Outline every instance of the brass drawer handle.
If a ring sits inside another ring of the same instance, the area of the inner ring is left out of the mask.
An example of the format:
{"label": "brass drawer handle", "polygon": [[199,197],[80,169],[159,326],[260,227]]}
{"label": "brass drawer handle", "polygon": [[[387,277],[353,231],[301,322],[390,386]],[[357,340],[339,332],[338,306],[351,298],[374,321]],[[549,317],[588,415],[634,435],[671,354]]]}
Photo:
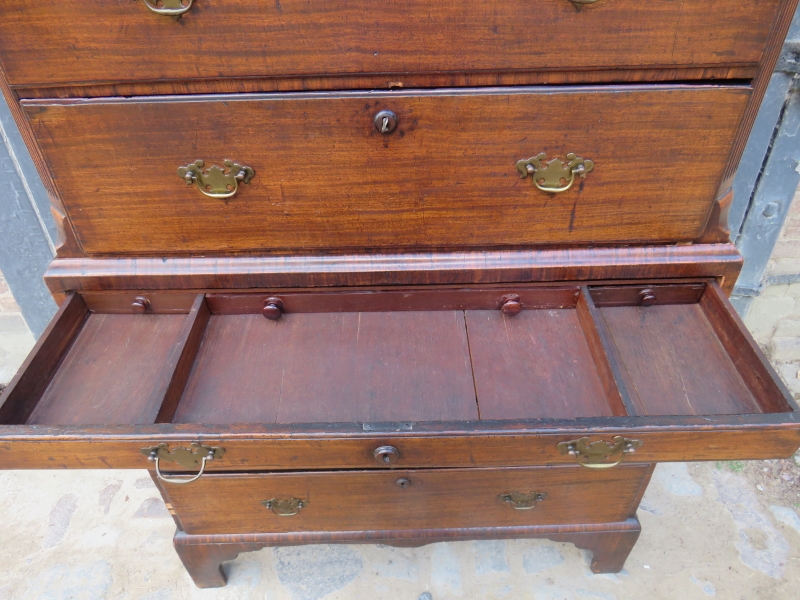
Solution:
{"label": "brass drawer handle", "polygon": [[[197,480],[203,475],[207,462],[223,456],[225,452],[225,448],[204,446],[198,443],[192,443],[189,448],[179,447],[170,451],[166,443],[162,443],[156,446],[143,448],[139,452],[148,457],[149,461],[154,462],[157,477],[162,481],[173,484],[186,484]],[[199,473],[187,479],[183,476],[175,477],[168,477],[163,475],[160,470],[160,460],[177,463],[186,470],[200,467]]]}
{"label": "brass drawer handle", "polygon": [[547,154],[543,152],[532,158],[518,161],[515,166],[523,179],[530,176],[536,188],[542,191],[552,193],[560,193],[569,190],[574,183],[576,175],[584,179],[586,174],[592,171],[594,167],[593,161],[582,158],[573,153],[566,154],[567,163],[558,158],[545,162]]}
{"label": "brass drawer handle", "polygon": [[177,16],[185,13],[190,10],[193,4],[193,0],[186,0],[187,4],[183,4],[183,0],[143,0],[148,9],[157,14],[168,16]]}
{"label": "brass drawer handle", "polygon": [[556,447],[563,454],[568,454],[574,457],[581,466],[589,468],[602,469],[614,467],[621,463],[626,455],[634,454],[636,449],[644,444],[641,440],[630,439],[620,436],[615,436],[611,443],[601,440],[591,442],[589,437],[584,437],[571,441],[558,443]]}
{"label": "brass drawer handle", "polygon": [[301,509],[307,506],[308,501],[292,497],[288,499],[280,499],[276,498],[261,501],[261,504],[278,516],[293,516],[299,513]]}
{"label": "brass drawer handle", "polygon": [[499,498],[502,502],[510,504],[515,510],[529,510],[534,508],[537,504],[546,498],[546,493],[537,492],[523,493],[515,491],[499,495]]}
{"label": "brass drawer handle", "polygon": [[600,2],[600,0],[570,0],[574,5],[578,6],[589,5],[594,4]]}
{"label": "brass drawer handle", "polygon": [[196,184],[199,190],[206,196],[217,199],[227,199],[232,197],[237,193],[240,181],[248,185],[255,174],[252,168],[236,163],[231,160],[225,160],[224,165],[228,171],[215,165],[203,171],[204,161],[196,160],[195,162],[178,168],[178,176],[185,180],[188,186]]}

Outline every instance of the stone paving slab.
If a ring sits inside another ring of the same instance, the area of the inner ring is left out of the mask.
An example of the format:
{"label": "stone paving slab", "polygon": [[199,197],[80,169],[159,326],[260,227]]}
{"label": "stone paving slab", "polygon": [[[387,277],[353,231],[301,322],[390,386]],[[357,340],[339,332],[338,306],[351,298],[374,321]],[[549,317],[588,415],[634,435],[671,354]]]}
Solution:
{"label": "stone paving slab", "polygon": [[638,514],[644,530],[622,573],[615,575],[593,575],[588,568],[590,555],[569,544],[530,540],[441,543],[413,549],[361,545],[351,546],[325,545],[269,549],[243,554],[225,566],[230,579],[226,588],[202,591],[194,587],[171,546],[175,526],[146,471],[0,471],[0,599],[92,600],[101,598],[154,600],[199,599],[338,600],[492,598],[545,600],[724,599],[797,599],[800,586],[800,520],[796,505],[770,505],[746,476],[725,464],[660,464]]}

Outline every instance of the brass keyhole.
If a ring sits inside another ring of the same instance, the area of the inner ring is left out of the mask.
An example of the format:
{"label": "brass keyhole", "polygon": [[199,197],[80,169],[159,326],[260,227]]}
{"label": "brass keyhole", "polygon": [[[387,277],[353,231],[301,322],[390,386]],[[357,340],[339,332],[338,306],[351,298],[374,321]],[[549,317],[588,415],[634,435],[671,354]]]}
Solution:
{"label": "brass keyhole", "polygon": [[376,129],[382,134],[387,134],[391,133],[397,128],[398,118],[394,112],[387,110],[382,110],[376,114],[373,120]]}
{"label": "brass keyhole", "polygon": [[399,453],[398,449],[392,446],[383,446],[376,448],[373,454],[376,461],[382,464],[393,464],[399,457]]}

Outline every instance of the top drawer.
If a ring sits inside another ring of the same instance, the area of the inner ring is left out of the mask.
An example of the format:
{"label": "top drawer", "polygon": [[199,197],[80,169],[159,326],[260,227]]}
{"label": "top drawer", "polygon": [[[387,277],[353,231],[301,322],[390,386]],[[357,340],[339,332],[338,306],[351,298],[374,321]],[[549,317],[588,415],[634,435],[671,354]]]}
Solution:
{"label": "top drawer", "polygon": [[[557,71],[686,67],[753,67],[759,60],[782,0],[602,0],[582,6],[569,0],[510,1],[466,0],[461,2],[412,0],[400,4],[362,0],[321,2],[234,0],[195,0],[180,18],[155,14],[143,0],[62,0],[50,3],[9,1],[0,2],[0,61],[11,85],[30,87],[104,82],[370,74],[387,76],[387,82],[404,74]],[[166,5],[179,4],[180,0],[169,0]]]}

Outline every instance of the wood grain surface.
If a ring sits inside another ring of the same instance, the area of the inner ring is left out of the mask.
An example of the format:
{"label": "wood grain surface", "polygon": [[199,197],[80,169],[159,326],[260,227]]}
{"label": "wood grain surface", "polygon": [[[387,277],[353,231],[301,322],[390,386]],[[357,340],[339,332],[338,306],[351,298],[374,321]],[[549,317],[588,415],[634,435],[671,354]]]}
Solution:
{"label": "wood grain surface", "polygon": [[181,80],[161,80],[97,84],[76,84],[54,87],[12,87],[13,92],[21,99],[84,98],[176,95],[257,93],[262,92],[299,92],[306,91],[426,89],[448,87],[470,87],[556,85],[646,83],[682,82],[701,81],[722,82],[726,80],[751,81],[759,72],[757,65],[738,66],[646,68],[625,68],[567,71],[532,71],[457,73],[328,75],[300,77]]}
{"label": "wood grain surface", "polygon": [[276,296],[283,302],[283,313],[371,312],[414,311],[441,311],[491,309],[495,311],[499,310],[508,295],[516,295],[524,309],[557,308],[574,307],[579,293],[579,286],[532,286],[523,284],[518,286],[493,286],[485,288],[443,288],[439,286],[420,288],[341,290],[290,290],[251,294],[246,293],[208,294],[206,298],[211,312],[215,314],[261,314],[267,297]]}
{"label": "wood grain surface", "polygon": [[227,579],[221,563],[237,558],[239,553],[255,551],[264,547],[312,544],[334,544],[341,543],[382,544],[405,547],[416,547],[428,544],[450,541],[545,538],[558,542],[570,543],[592,553],[590,568],[594,573],[616,573],[621,570],[641,531],[640,522],[634,517],[618,523],[544,525],[501,527],[479,527],[368,531],[330,531],[254,534],[188,535],[179,528],[173,539],[174,546],[185,567],[198,587],[219,587],[226,584]]}
{"label": "wood grain surface", "polygon": [[466,315],[472,361],[481,419],[537,418],[566,418],[600,416],[609,416],[613,414],[600,380],[576,311],[569,309],[525,310],[513,317],[504,316],[499,310],[466,311]]}
{"label": "wood grain surface", "polygon": [[608,307],[599,309],[607,323],[633,385],[631,393],[640,415],[665,415],[748,414],[763,410],[743,381],[698,304],[676,304],[645,307]]}
{"label": "wood grain surface", "polygon": [[144,258],[55,259],[45,274],[45,281],[54,294],[69,290],[94,291],[108,290],[140,292],[144,290],[228,290],[284,287],[382,286],[522,282],[562,282],[616,280],[639,280],[718,278],[724,292],[730,293],[743,263],[741,256],[733,244],[704,244],[700,245],[665,245],[638,247],[609,247],[542,249],[534,250],[407,253],[370,253],[337,255],[255,256],[189,258],[176,257]]}
{"label": "wood grain surface", "polygon": [[465,420],[478,419],[463,312],[459,311],[436,312],[390,312],[287,314],[278,321],[270,321],[259,315],[228,315],[211,317],[196,363],[173,422],[180,423],[260,423]]}
{"label": "wood grain surface", "polygon": [[[624,520],[635,511],[635,501],[648,471],[648,465],[632,465],[617,469],[591,472],[580,467],[436,470],[394,470],[388,473],[351,472],[347,473],[295,473],[260,475],[213,475],[201,478],[192,486],[161,486],[168,500],[176,510],[184,530],[190,534],[210,534],[263,533],[289,531],[414,529],[558,524],[563,523],[595,523]],[[293,497],[307,501],[309,505],[290,518],[276,515],[261,504],[262,500]],[[515,491],[523,493],[540,492],[548,495],[531,510],[518,510],[501,501],[499,495]],[[401,477],[409,482],[404,488],[396,484]]]}
{"label": "wood grain surface", "polygon": [[[398,468],[564,464],[574,459],[557,451],[556,443],[584,437],[607,440],[618,434],[643,440],[637,461],[773,458],[790,455],[800,444],[800,421],[786,390],[776,382],[753,343],[742,347],[742,328],[715,287],[708,287],[698,303],[594,307],[589,289],[583,289],[576,309],[526,310],[501,324],[499,311],[470,311],[466,325],[462,311],[422,311],[286,314],[277,323],[256,315],[212,315],[202,340],[206,303],[200,294],[189,314],[91,314],[70,348],[55,332],[43,338],[18,381],[33,381],[39,373],[51,384],[37,404],[39,390],[4,397],[5,423],[21,423],[36,404],[28,425],[0,426],[0,465],[6,468],[140,468],[148,465],[137,450],[161,442],[180,445],[203,440],[224,445],[227,454],[211,470],[280,470],[326,468],[375,468],[374,449],[389,444],[399,449]],[[517,383],[509,393],[486,392],[487,408],[499,414],[481,414],[476,407],[472,368],[481,398],[481,379],[489,375],[502,392],[504,378]],[[72,295],[69,314],[62,308],[59,329],[80,326],[87,309],[78,295]],[[697,283],[690,283],[685,294],[671,288],[668,296],[681,303],[697,295]],[[603,286],[600,295],[617,304],[625,297]],[[576,383],[564,367],[577,361],[582,380]],[[624,407],[631,405],[639,416],[624,416]],[[167,422],[175,411],[175,423],[149,424],[157,418]],[[67,355],[54,377],[51,373],[65,351]],[[503,342],[512,349],[504,356]]]}
{"label": "wood grain surface", "polygon": [[117,315],[93,314],[89,317],[27,422],[31,424],[67,425],[84,424],[150,424],[154,422],[177,363],[171,359],[180,338],[186,315]]}
{"label": "wood grain surface", "polygon": [[[24,104],[82,247],[89,254],[153,254],[260,250],[309,251],[333,248],[411,248],[687,241],[702,234],[739,117],[750,92],[746,86],[615,87],[611,88],[504,88],[421,92],[266,95],[224,97],[38,102]],[[594,170],[567,192],[555,195],[538,190],[515,170],[516,162],[542,153],[563,159],[570,151],[595,162]],[[254,168],[256,176],[227,202],[206,197],[178,177],[177,168],[202,158],[210,166],[229,158]],[[398,113],[398,129],[388,136],[378,133],[372,118],[382,108]]]}
{"label": "wood grain surface", "polygon": [[111,0],[62,0],[55,3],[5,2],[0,5],[0,56],[12,84],[30,87],[96,82],[123,82],[139,80],[224,79],[243,77],[278,77],[327,74],[578,70],[640,67],[750,66],[759,62],[780,0],[686,0],[678,8],[673,0],[618,0],[601,2],[594,6],[577,7],[567,0],[540,0],[534,5],[518,0],[501,3],[484,0],[461,2],[411,0],[402,5],[364,0],[311,3],[289,0],[267,4],[251,0],[198,0],[189,12],[178,19],[151,14],[142,2]]}
{"label": "wood grain surface", "polygon": [[707,285],[699,303],[704,315],[745,383],[759,402],[763,410],[773,412],[798,411],[798,407],[792,395],[758,345],[728,299],[715,282]]}
{"label": "wood grain surface", "polygon": [[25,423],[52,379],[57,373],[62,361],[79,333],[88,315],[88,309],[81,295],[72,292],[62,303],[51,321],[9,384],[0,394],[0,423],[16,424]]}
{"label": "wood grain surface", "polygon": [[670,462],[790,458],[800,445],[800,418],[795,412],[746,415],[643,417],[601,417],[567,420],[464,421],[413,423],[404,430],[390,425],[368,429],[361,423],[333,424],[252,424],[238,425],[162,424],[146,426],[60,426],[0,425],[0,465],[5,469],[128,469],[153,468],[139,450],[165,442],[171,447],[187,447],[193,441],[226,448],[225,457],[209,462],[208,471],[281,471],[315,469],[375,469],[378,464],[373,454],[378,447],[391,444],[400,450],[396,468],[422,468],[575,464],[575,458],[559,452],[556,444],[585,437],[608,441],[618,435],[643,441],[636,453],[636,462]]}

